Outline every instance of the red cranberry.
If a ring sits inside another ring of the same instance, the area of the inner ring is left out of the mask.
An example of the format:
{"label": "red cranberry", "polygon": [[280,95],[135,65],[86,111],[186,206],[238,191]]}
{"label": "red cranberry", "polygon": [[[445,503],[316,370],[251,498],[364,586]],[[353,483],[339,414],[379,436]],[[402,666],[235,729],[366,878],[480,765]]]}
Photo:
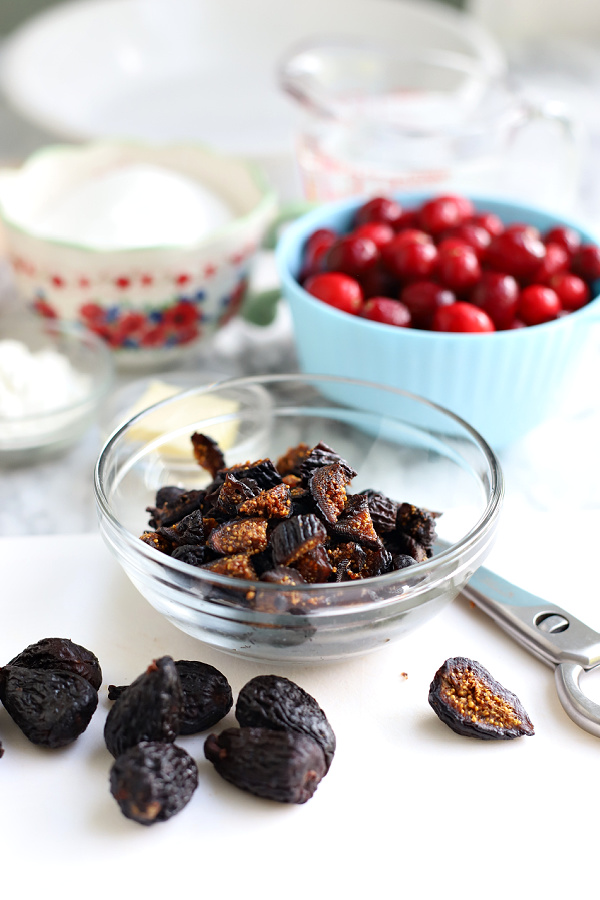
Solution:
{"label": "red cranberry", "polygon": [[388,243],[393,239],[395,232],[391,226],[383,222],[369,222],[355,228],[352,233],[356,237],[361,237],[369,239],[379,248]]}
{"label": "red cranberry", "polygon": [[570,312],[578,310],[588,303],[591,293],[588,285],[578,276],[568,272],[562,272],[552,277],[547,284],[557,293],[562,309]]}
{"label": "red cranberry", "polygon": [[313,249],[316,246],[321,246],[325,244],[331,245],[337,238],[338,234],[331,229],[325,228],[321,228],[314,231],[308,238],[305,246],[305,250]]}
{"label": "red cranberry", "polygon": [[345,312],[358,315],[363,307],[363,294],[360,285],[354,278],[339,272],[326,272],[309,277],[304,286],[309,293],[327,304]]}
{"label": "red cranberry", "polygon": [[507,230],[494,237],[484,256],[485,263],[494,270],[513,275],[517,280],[529,278],[537,269],[545,257],[546,251],[545,245],[528,230]]}
{"label": "red cranberry", "polygon": [[444,241],[450,239],[456,239],[472,247],[480,259],[485,250],[491,242],[491,235],[487,230],[473,223],[466,222],[459,225],[442,233],[441,237]]}
{"label": "red cranberry", "polygon": [[385,267],[381,261],[359,277],[359,281],[363,290],[364,297],[367,299],[376,296],[383,296],[394,297],[397,293],[397,280]]}
{"label": "red cranberry", "polygon": [[583,244],[573,258],[571,267],[574,273],[578,275],[587,282],[592,282],[600,278],[600,247],[590,244]]}
{"label": "red cranberry", "polygon": [[504,231],[512,233],[520,233],[525,232],[537,239],[541,239],[541,234],[538,228],[528,223],[522,222],[515,222],[517,223],[512,223],[505,226]]}
{"label": "red cranberry", "polygon": [[404,210],[401,216],[394,224],[394,229],[398,232],[404,229],[413,228],[418,228],[418,215],[416,210]]}
{"label": "red cranberry", "polygon": [[501,273],[487,271],[482,273],[481,279],[474,289],[470,297],[470,302],[482,309],[489,315],[498,330],[510,329],[514,320],[519,300],[519,287],[517,282],[512,276]]}
{"label": "red cranberry", "polygon": [[439,308],[434,315],[433,324],[433,330],[444,332],[495,332],[494,324],[486,312],[470,303],[459,301],[452,305]]}
{"label": "red cranberry", "polygon": [[401,302],[392,298],[379,296],[370,298],[365,304],[361,313],[362,317],[377,322],[398,327],[411,327],[411,315],[409,309]]}
{"label": "red cranberry", "polygon": [[433,243],[433,239],[431,235],[419,228],[414,228],[404,228],[399,231],[397,231],[394,240],[394,244],[398,247],[402,242],[419,241],[429,243]]}
{"label": "red cranberry", "polygon": [[322,270],[324,266],[327,252],[337,238],[336,233],[328,229],[317,229],[308,239],[306,243],[302,268],[299,279],[302,283],[308,277]]}
{"label": "red cranberry", "polygon": [[468,223],[484,228],[492,237],[496,236],[504,230],[504,225],[501,219],[496,214],[489,212],[474,214],[467,221]]}
{"label": "red cranberry", "polygon": [[567,251],[562,245],[555,243],[548,243],[546,246],[546,253],[543,260],[531,277],[532,283],[547,284],[551,278],[559,272],[566,270],[569,264],[569,257]]}
{"label": "red cranberry", "polygon": [[376,197],[363,204],[357,211],[355,217],[355,224],[356,226],[372,222],[383,222],[395,228],[403,214],[400,204],[390,198],[382,197]]}
{"label": "red cranberry", "polygon": [[553,243],[562,246],[567,252],[569,257],[572,257],[579,249],[581,245],[581,237],[573,228],[562,225],[549,229],[544,235],[543,239],[546,245]]}
{"label": "red cranberry", "polygon": [[561,308],[560,300],[556,292],[547,286],[539,285],[530,285],[521,291],[517,310],[518,316],[527,325],[532,326],[551,321],[557,317]]}
{"label": "red cranberry", "polygon": [[439,307],[451,305],[457,301],[453,292],[432,281],[417,281],[405,286],[400,295],[400,300],[410,311],[413,327],[421,329],[431,329],[435,312]]}
{"label": "red cranberry", "polygon": [[465,198],[452,195],[445,195],[433,199],[423,204],[419,212],[419,221],[422,228],[430,234],[435,235],[460,224],[474,212],[473,204]]}
{"label": "red cranberry", "polygon": [[481,269],[477,255],[471,246],[465,245],[439,249],[436,271],[437,276],[443,285],[460,294],[469,290],[478,282],[481,276]]}
{"label": "red cranberry", "polygon": [[437,260],[438,252],[436,247],[428,236],[410,239],[405,233],[400,233],[388,244],[381,248],[382,259],[389,271],[394,275],[405,281],[424,279],[428,278],[433,272]]}
{"label": "red cranberry", "polygon": [[339,238],[333,243],[327,252],[326,266],[329,271],[338,271],[353,276],[357,276],[365,272],[375,264],[379,258],[379,250],[372,240],[349,233]]}
{"label": "red cranberry", "polygon": [[444,253],[457,248],[462,248],[469,245],[466,245],[465,241],[457,237],[445,237],[437,243],[438,253]]}

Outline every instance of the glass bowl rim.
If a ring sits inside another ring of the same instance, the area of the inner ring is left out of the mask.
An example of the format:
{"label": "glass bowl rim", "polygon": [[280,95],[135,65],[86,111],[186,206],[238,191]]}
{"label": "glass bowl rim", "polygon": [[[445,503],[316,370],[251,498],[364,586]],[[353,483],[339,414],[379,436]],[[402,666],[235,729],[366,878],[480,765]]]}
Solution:
{"label": "glass bowl rim", "polygon": [[[498,518],[504,495],[504,479],[498,458],[483,437],[461,417],[442,406],[414,393],[364,380],[328,375],[296,373],[279,373],[225,378],[181,392],[139,412],[116,428],[101,448],[94,470],[94,491],[97,507],[124,544],[138,556],[146,557],[151,564],[163,566],[180,574],[194,577],[218,587],[240,590],[279,593],[290,591],[309,594],[319,591],[349,593],[359,585],[368,589],[389,586],[408,574],[432,575],[441,563],[459,563],[463,555],[478,542]],[[466,431],[482,453],[488,465],[490,476],[490,490],[485,509],[466,534],[425,561],[403,569],[357,581],[315,584],[309,583],[287,587],[280,584],[236,578],[204,570],[162,554],[164,560],[155,558],[155,551],[122,525],[113,513],[102,483],[102,471],[108,455],[120,436],[142,417],[177,400],[206,393],[217,388],[259,384],[263,386],[281,381],[298,382],[314,381],[355,385],[401,396],[440,412]],[[268,617],[269,621],[295,620],[299,626],[303,617],[288,612],[267,613],[227,601],[198,598],[202,604],[212,605],[216,608],[237,611],[246,615]],[[378,609],[399,599],[409,599],[409,591],[400,598],[380,599],[345,605],[311,609],[307,615],[316,616],[357,612],[365,608]]]}

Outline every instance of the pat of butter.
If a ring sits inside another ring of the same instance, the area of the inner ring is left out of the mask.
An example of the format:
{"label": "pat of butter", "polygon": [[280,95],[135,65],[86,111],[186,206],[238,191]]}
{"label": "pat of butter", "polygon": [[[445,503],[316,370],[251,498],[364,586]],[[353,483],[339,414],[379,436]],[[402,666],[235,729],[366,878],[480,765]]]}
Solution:
{"label": "pat of butter", "polygon": [[[204,420],[231,415],[237,412],[239,408],[238,402],[208,393],[203,395],[185,398],[166,409],[158,409],[149,413],[131,428],[129,434],[131,439],[146,442],[154,440],[167,433],[179,430],[181,422],[200,423]],[[238,423],[236,419],[194,426],[160,445],[160,452],[169,456],[191,458],[193,454],[191,435],[194,430],[200,430],[217,442],[222,450],[227,450],[234,444],[238,430]],[[163,400],[176,396],[185,389],[156,380],[151,382],[146,390],[129,411],[128,418]]]}

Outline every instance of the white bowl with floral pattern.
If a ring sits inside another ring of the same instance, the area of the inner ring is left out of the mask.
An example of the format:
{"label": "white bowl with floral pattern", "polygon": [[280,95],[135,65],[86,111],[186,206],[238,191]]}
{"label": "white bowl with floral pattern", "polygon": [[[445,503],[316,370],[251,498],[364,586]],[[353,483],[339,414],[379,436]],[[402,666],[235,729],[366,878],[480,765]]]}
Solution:
{"label": "white bowl with floral pattern", "polygon": [[[256,167],[241,159],[221,155],[199,145],[153,145],[114,141],[50,146],[34,154],[19,168],[0,172],[0,219],[19,294],[26,305],[44,317],[80,322],[102,337],[115,352],[117,365],[152,368],[168,366],[205,341],[239,311],[248,285],[250,266],[275,215],[276,197]],[[217,198],[232,212],[229,221],[188,241],[168,241],[152,246],[139,245],[102,248],[81,242],[50,237],[37,231],[35,222],[77,186],[120,167],[137,164],[157,167],[188,180]]]}

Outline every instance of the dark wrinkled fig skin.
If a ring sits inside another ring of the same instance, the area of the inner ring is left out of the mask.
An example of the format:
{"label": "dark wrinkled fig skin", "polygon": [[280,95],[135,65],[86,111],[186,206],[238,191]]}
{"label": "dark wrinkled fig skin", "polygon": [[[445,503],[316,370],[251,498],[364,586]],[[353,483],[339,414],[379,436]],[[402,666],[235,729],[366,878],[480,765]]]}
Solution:
{"label": "dark wrinkled fig skin", "polygon": [[[492,677],[488,671],[476,661],[461,657],[447,659],[437,672],[430,686],[428,699],[430,705],[440,719],[457,734],[484,740],[511,740],[521,736],[530,736],[534,734],[534,727],[527,713],[517,696],[506,689]],[[473,689],[469,692],[469,699],[475,704],[461,709],[454,699],[454,690],[465,683],[467,677]],[[493,713],[490,703],[485,700],[488,691],[502,704],[499,712]],[[486,720],[485,711],[493,715],[488,715]]]}
{"label": "dark wrinkled fig skin", "polygon": [[52,749],[66,746],[74,742],[87,727],[97,707],[98,692],[86,679],[75,673],[50,670],[34,670],[16,666],[5,666],[0,675],[0,698],[10,716],[26,737],[34,744]]}
{"label": "dark wrinkled fig skin", "polygon": [[55,670],[75,673],[86,679],[97,691],[100,687],[102,682],[102,671],[98,660],[94,653],[68,639],[60,638],[46,638],[28,646],[8,663],[9,666],[19,666],[25,668],[43,670]]}
{"label": "dark wrinkled fig skin", "polygon": [[153,742],[141,742],[118,757],[113,764],[110,773],[110,790],[125,817],[147,826],[166,821],[183,809],[191,798],[198,784],[198,770],[195,762],[185,750],[171,743]]}
{"label": "dark wrinkled fig skin", "polygon": [[286,678],[274,675],[253,677],[240,691],[237,699],[235,715],[241,727],[269,728],[279,731],[289,731],[309,735],[323,750],[327,772],[331,764],[336,746],[336,738],[325,714],[314,698],[298,685]]}
{"label": "dark wrinkled fig skin", "polygon": [[312,797],[326,771],[324,756],[320,747],[310,736],[291,731],[276,731],[265,728],[229,728],[219,735],[209,734],[204,746],[205,756],[214,766],[219,775],[238,788],[260,797],[284,803],[304,803]]}
{"label": "dark wrinkled fig skin", "polygon": [[118,698],[109,712],[105,724],[104,735],[107,748],[113,756],[117,757],[133,746],[143,741],[173,742],[179,732],[183,696],[180,678],[175,663],[171,657],[166,656],[154,661]]}
{"label": "dark wrinkled fig skin", "polygon": [[180,735],[195,734],[211,728],[227,715],[233,705],[233,697],[231,688],[225,676],[215,667],[198,661],[180,660],[175,663],[179,674],[183,691],[183,704],[180,727]]}
{"label": "dark wrinkled fig skin", "polygon": [[[199,733],[212,727],[228,714],[233,704],[232,690],[225,676],[214,667],[200,661],[180,660],[174,663],[180,678],[183,694],[183,705],[181,710],[179,734],[184,735]],[[108,700],[117,700],[129,686],[120,686],[108,685]]]}

